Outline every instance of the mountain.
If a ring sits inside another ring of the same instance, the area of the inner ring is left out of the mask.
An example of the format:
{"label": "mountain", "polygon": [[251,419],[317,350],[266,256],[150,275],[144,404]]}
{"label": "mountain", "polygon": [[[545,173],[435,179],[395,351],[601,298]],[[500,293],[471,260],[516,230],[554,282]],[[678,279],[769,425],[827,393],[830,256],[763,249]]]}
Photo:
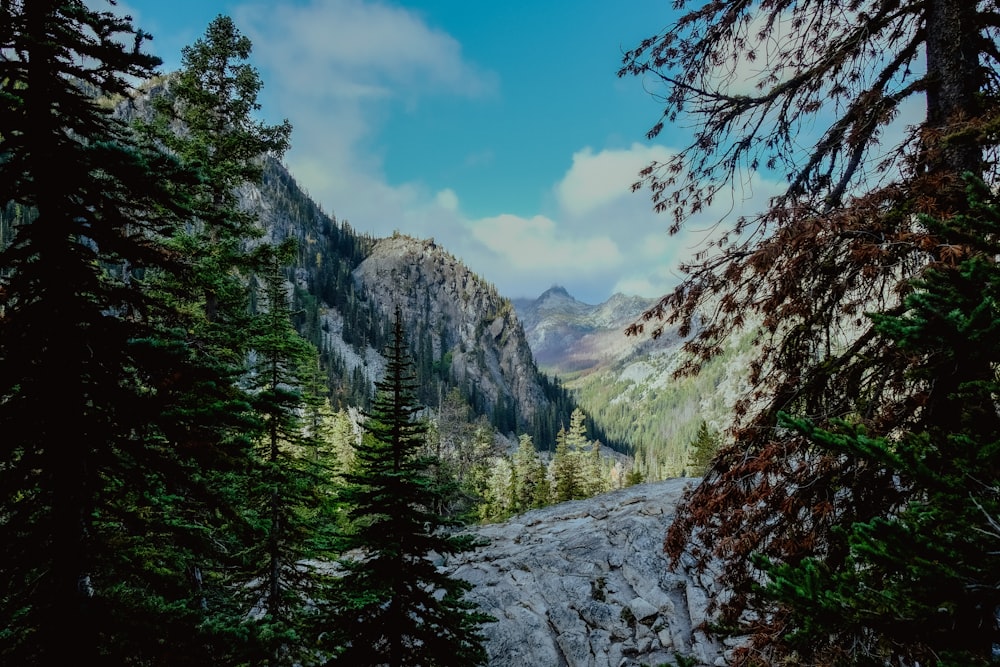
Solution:
{"label": "mountain", "polygon": [[534,422],[550,403],[549,392],[541,378],[522,328],[511,303],[433,240],[421,240],[397,233],[391,237],[378,240],[353,274],[359,289],[385,317],[390,317],[395,309],[399,308],[420,364],[439,371],[437,377],[425,369],[426,381],[447,380],[467,392],[471,404],[482,412],[493,414],[498,426],[506,432]]}
{"label": "mountain", "polygon": [[[541,448],[552,446],[557,432],[576,407],[565,389],[538,369],[512,303],[432,240],[422,240],[399,234],[383,240],[356,232],[349,224],[324,211],[299,185],[281,162],[265,157],[263,178],[259,186],[244,186],[239,193],[243,207],[258,214],[266,242],[295,238],[299,256],[286,271],[299,331],[318,348],[329,379],[334,407],[364,406],[384,368],[380,353],[387,342],[396,305],[401,308],[421,386],[420,401],[433,408],[455,387],[476,413],[484,416],[503,434],[530,433]],[[126,122],[151,119],[153,97],[170,94],[172,79],[168,76],[148,82],[136,99],[117,102],[114,114]],[[604,438],[605,445],[616,446],[612,439]]]}
{"label": "mountain", "polygon": [[656,302],[652,299],[616,294],[603,304],[591,305],[578,301],[561,286],[554,286],[535,299],[515,299],[513,303],[523,324],[532,350],[539,365],[549,372],[567,377],[575,373],[588,373],[611,362],[625,357],[644,344],[640,340],[623,336],[623,330],[638,314]]}
{"label": "mountain", "polygon": [[602,304],[590,305],[577,300],[561,287],[552,287],[536,299],[519,299],[514,302],[540,369],[559,378],[582,408],[599,423],[608,437],[627,446],[635,455],[637,466],[650,481],[684,474],[688,464],[688,449],[702,421],[720,433],[731,425],[733,404],[746,389],[745,380],[751,334],[731,340],[723,354],[706,363],[697,376],[676,378],[674,374],[683,358],[683,340],[674,329],[667,329],[656,341],[646,337],[626,337],[623,330],[656,300],[616,294]]}
{"label": "mountain", "polygon": [[530,433],[541,443],[553,438],[560,422],[567,422],[573,407],[565,391],[538,371],[511,302],[432,240],[422,240],[399,234],[381,240],[359,234],[324,211],[305,194],[282,164],[269,160],[260,189],[249,188],[243,195],[247,206],[257,210],[269,240],[296,239],[299,251],[295,266],[288,268],[293,285],[300,331],[320,349],[335,395],[345,404],[363,404],[374,381],[382,376],[383,368],[380,352],[386,342],[396,307],[400,308],[421,387],[420,401],[435,408],[443,395],[456,387],[476,413],[484,415],[504,434]]}
{"label": "mountain", "polygon": [[[397,304],[403,313],[420,382],[422,403],[434,408],[451,389],[457,389],[468,404],[504,434],[530,433],[539,449],[550,449],[577,403],[589,414],[588,435],[615,449],[636,452],[648,480],[684,473],[688,447],[702,419],[720,431],[729,425],[729,412],[738,390],[747,340],[739,340],[731,350],[708,363],[698,378],[673,379],[683,341],[671,330],[657,340],[626,337],[623,332],[654,300],[617,294],[597,306],[580,302],[558,285],[535,299],[508,300],[433,241],[398,234],[383,240],[360,234],[315,203],[280,162],[266,158],[262,183],[241,189],[242,205],[258,214],[267,240],[297,239],[298,257],[287,273],[299,331],[320,350],[335,407],[364,406],[384,368],[380,352],[388,340],[389,322]],[[151,96],[169,94],[170,77],[150,82],[143,97],[117,106],[119,117],[129,121],[149,116]]]}

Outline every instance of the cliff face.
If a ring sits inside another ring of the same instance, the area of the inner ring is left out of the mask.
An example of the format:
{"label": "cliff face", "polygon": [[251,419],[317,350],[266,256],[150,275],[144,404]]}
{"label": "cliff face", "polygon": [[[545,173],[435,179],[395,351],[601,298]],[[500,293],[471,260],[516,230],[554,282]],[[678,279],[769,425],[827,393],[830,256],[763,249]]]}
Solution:
{"label": "cliff face", "polygon": [[399,234],[378,241],[353,274],[359,289],[389,319],[398,305],[416,350],[430,354],[433,362],[444,368],[457,385],[469,388],[487,410],[505,409],[515,415],[518,423],[530,422],[539,410],[548,404],[531,351],[511,303],[432,240],[420,240]]}
{"label": "cliff face", "polygon": [[528,665],[579,667],[634,667],[674,663],[675,656],[693,659],[697,665],[724,665],[727,647],[712,640],[702,630],[709,597],[718,594],[711,571],[698,576],[681,567],[673,572],[662,548],[663,537],[688,479],[675,479],[657,483],[638,485],[585,500],[569,502],[526,513],[503,523],[480,527],[473,532],[489,542],[478,550],[450,557],[442,563],[449,573],[474,585],[467,597],[498,621],[484,626],[490,667],[521,667]]}

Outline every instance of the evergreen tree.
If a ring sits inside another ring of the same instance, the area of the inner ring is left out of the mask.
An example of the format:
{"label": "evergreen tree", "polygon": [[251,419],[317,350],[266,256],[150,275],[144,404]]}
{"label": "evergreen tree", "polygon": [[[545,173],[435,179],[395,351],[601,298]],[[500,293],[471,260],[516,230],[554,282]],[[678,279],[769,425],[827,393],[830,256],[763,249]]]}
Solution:
{"label": "evergreen tree", "polygon": [[[270,500],[261,501],[272,509],[261,516],[257,490],[247,487],[280,467],[259,445],[285,431],[292,409],[275,404],[284,388],[251,387],[262,378],[246,366],[254,345],[274,346],[275,338],[289,333],[278,327],[267,330],[266,316],[253,318],[262,305],[254,285],[255,273],[266,276],[274,270],[268,261],[279,251],[259,242],[262,231],[256,212],[240,204],[240,188],[260,184],[265,156],[281,154],[288,145],[289,123],[267,127],[253,117],[262,83],[256,71],[247,62],[252,46],[249,39],[241,35],[230,18],[218,15],[207,28],[204,36],[182,50],[182,69],[167,79],[164,93],[153,99],[154,118],[136,123],[137,133],[148,142],[164,146],[181,164],[196,173],[199,179],[185,190],[192,213],[184,226],[175,229],[168,242],[172,251],[185,258],[191,269],[182,275],[160,275],[159,288],[172,295],[187,318],[184,331],[188,349],[220,378],[214,388],[206,382],[189,388],[187,409],[217,423],[207,437],[224,437],[243,459],[241,470],[219,475],[208,471],[203,477],[212,494],[226,496],[232,511],[227,532],[215,538],[227,544],[225,562],[205,562],[198,564],[218,596],[208,605],[215,615],[213,626],[219,643],[240,650],[271,651],[257,644],[242,646],[248,628],[242,621],[256,602],[247,598],[246,582],[260,574],[259,562],[252,562],[275,536],[267,534],[278,511]],[[207,402],[204,392],[221,392],[226,401]],[[277,568],[266,580],[279,591]],[[277,643],[279,636],[271,626],[263,631]],[[267,350],[278,355],[289,350],[293,339],[286,338],[284,351]],[[272,610],[279,602],[274,596],[264,607]],[[291,497],[302,492],[287,489]],[[272,565],[280,560],[275,552]]]}
{"label": "evergreen tree", "polygon": [[519,438],[519,446],[514,455],[513,465],[514,471],[514,496],[512,504],[514,512],[523,512],[533,508],[543,506],[544,502],[539,503],[539,487],[547,485],[545,477],[545,469],[536,451],[532,437],[527,434],[522,434]]}
{"label": "evergreen tree", "polygon": [[429,557],[432,552],[444,555],[472,548],[471,537],[444,534],[443,530],[453,522],[434,512],[442,494],[449,493],[429,473],[435,457],[421,455],[427,425],[417,418],[422,409],[415,401],[414,375],[407,353],[400,313],[396,311],[393,340],[386,351],[387,362],[386,377],[378,383],[373,406],[365,424],[365,435],[357,447],[355,469],[344,477],[348,485],[341,497],[348,505],[352,529],[343,536],[344,551],[358,550],[358,557],[341,560],[345,575],[337,582],[338,595],[329,609],[328,635],[336,664],[359,666],[481,665],[486,659],[478,626],[490,617],[474,612],[472,604],[462,599],[470,584],[441,573]]}
{"label": "evergreen tree", "polygon": [[563,426],[556,435],[554,452],[548,466],[548,474],[553,502],[561,502],[571,499],[573,479],[571,474],[573,471],[572,462],[569,458],[569,451],[566,441],[566,432]]}
{"label": "evergreen tree", "polygon": [[277,126],[267,126],[253,117],[260,106],[256,98],[263,84],[256,70],[246,62],[253,48],[250,40],[239,32],[231,18],[220,15],[209,24],[204,36],[182,50],[182,70],[168,80],[167,92],[153,101],[157,114],[152,123],[139,123],[139,127],[165,145],[184,163],[199,171],[201,183],[190,191],[199,219],[173,240],[178,251],[191,258],[197,268],[190,290],[198,298],[206,320],[200,334],[214,346],[213,353],[241,365],[245,346],[240,346],[240,331],[246,327],[248,314],[247,276],[254,267],[249,242],[263,234],[256,213],[240,205],[239,189],[248,184],[260,184],[265,156],[279,156],[287,149],[291,127],[287,121]]}
{"label": "evergreen tree", "polygon": [[706,422],[702,420],[694,439],[688,444],[688,459],[687,472],[689,476],[700,477],[704,475],[720,447],[720,437],[717,431],[710,430]]}
{"label": "evergreen tree", "polygon": [[549,478],[549,472],[548,467],[544,461],[539,457],[536,464],[536,470],[534,477],[539,481],[535,488],[535,490],[532,507],[539,508],[544,507],[552,503],[552,485]]}
{"label": "evergreen tree", "polygon": [[601,442],[597,440],[592,440],[586,454],[586,467],[587,495],[592,496],[607,492],[610,488],[610,475],[605,469],[601,454]]}
{"label": "evergreen tree", "polygon": [[204,406],[226,398],[218,390],[203,393],[201,411],[191,410],[189,386],[224,386],[226,381],[192,355],[183,338],[187,320],[170,295],[150,285],[150,274],[181,276],[187,268],[166,242],[188,215],[186,193],[196,180],[151,144],[139,144],[96,98],[125,98],[133,92],[128,81],[150,77],[158,61],[140,51],[145,34],[114,13],[93,10],[81,1],[35,0],[0,4],[0,62],[0,200],[28,211],[9,246],[0,250],[0,471],[0,563],[0,662],[21,665],[50,665],[63,661],[68,646],[77,662],[89,664],[204,664],[212,660],[204,630],[209,622],[201,564],[216,550],[212,533],[225,527],[231,507],[206,491],[204,478],[233,459],[206,424]]}
{"label": "evergreen tree", "polygon": [[480,521],[488,522],[504,521],[514,513],[515,473],[510,460],[506,457],[495,457],[490,464],[488,471],[484,471],[481,499],[478,509]]}
{"label": "evergreen tree", "polygon": [[328,430],[330,442],[334,453],[333,459],[337,476],[341,476],[349,471],[354,464],[355,452],[358,442],[358,438],[350,414],[345,410],[340,410],[324,421]]}
{"label": "evergreen tree", "polygon": [[[904,434],[923,434],[929,414],[946,433],[958,433],[963,408],[948,398],[965,379],[928,354],[906,354],[871,310],[893,318],[910,309],[905,297],[926,273],[957,262],[970,249],[954,243],[924,216],[943,222],[969,212],[963,179],[967,173],[994,186],[1000,172],[995,156],[998,144],[998,6],[985,0],[860,0],[847,4],[833,0],[724,0],[689,3],[669,27],[626,53],[621,71],[655,83],[663,111],[649,132],[650,139],[679,119],[692,128],[691,141],[665,161],[640,171],[637,187],[650,186],[655,209],[672,214],[671,232],[677,233],[722,197],[737,195],[748,173],[772,174],[783,189],[761,209],[721,221],[712,242],[682,268],[685,278],[631,329],[636,333],[652,318],[654,335],[677,323],[692,359],[684,373],[717,356],[730,336],[755,327],[754,357],[749,366],[750,391],[737,403],[734,435],[700,484],[692,489],[669,529],[666,546],[675,564],[687,550],[700,567],[718,567],[732,594],[720,602],[721,624],[736,626],[741,618],[753,618],[753,649],[735,654],[735,664],[779,663],[790,657],[780,639],[788,616],[773,605],[753,609],[760,573],[751,554],[791,566],[812,558],[839,572],[850,555],[841,532],[888,516],[923,494],[901,484],[892,467],[820,448],[803,430],[780,428],[779,413],[809,416],[819,430],[838,432],[837,419],[848,418],[872,437],[895,443]],[[874,635],[863,633],[840,644],[867,647]],[[924,117],[904,119],[912,107],[925,110]]]}
{"label": "evergreen tree", "polygon": [[587,444],[585,420],[585,414],[577,407],[571,415],[570,430],[560,429],[556,439],[556,448],[552,463],[553,489],[553,500],[559,502],[587,497],[588,487],[587,463],[584,452]]}
{"label": "evergreen tree", "polygon": [[253,361],[246,381],[255,414],[261,422],[257,442],[260,468],[243,503],[257,512],[257,539],[248,554],[253,559],[246,577],[256,583],[245,590],[256,597],[256,628],[260,637],[262,654],[269,664],[292,663],[302,645],[312,643],[305,632],[308,611],[322,592],[323,577],[309,563],[332,554],[330,545],[324,544],[317,520],[323,516],[322,505],[330,492],[329,475],[319,454],[319,440],[307,441],[302,416],[307,410],[301,393],[306,380],[301,373],[315,364],[316,350],[296,332],[292,324],[282,265],[290,260],[295,245],[287,243],[277,248],[262,246],[257,263],[264,266],[262,312],[253,318],[249,343]]}
{"label": "evergreen tree", "polygon": [[582,472],[579,458],[576,451],[570,451],[566,429],[562,429],[557,433],[555,451],[550,465],[552,482],[552,501],[558,503],[582,497]]}
{"label": "evergreen tree", "polygon": [[1000,389],[996,370],[1000,365],[1000,211],[996,197],[982,182],[972,184],[970,211],[945,221],[925,219],[925,224],[947,242],[964,249],[951,262],[938,265],[914,283],[902,313],[872,315],[877,329],[897,346],[901,354],[918,356],[923,362],[915,374],[938,383],[920,428],[888,437],[871,437],[864,428],[840,422],[835,430],[818,429],[807,420],[786,418],[786,422],[824,450],[891,471],[901,488],[900,504],[869,520],[846,523],[838,536],[847,555],[842,561],[816,558],[778,566],[763,562],[771,578],[766,594],[787,609],[785,641],[800,655],[822,662],[862,665],[918,661],[927,665],[973,666],[998,663],[996,613],[1000,606],[1000,564],[995,555],[1000,542],[1000,469],[995,462],[1000,451],[1000,424],[995,399]]}

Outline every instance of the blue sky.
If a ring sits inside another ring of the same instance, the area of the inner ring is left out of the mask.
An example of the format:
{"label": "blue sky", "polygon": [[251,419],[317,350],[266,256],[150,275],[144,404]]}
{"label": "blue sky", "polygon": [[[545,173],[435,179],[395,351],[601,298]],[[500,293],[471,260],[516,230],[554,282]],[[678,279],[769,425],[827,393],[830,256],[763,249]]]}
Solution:
{"label": "blue sky", "polygon": [[[684,146],[684,130],[668,127],[654,143],[645,140],[645,131],[658,119],[659,109],[640,79],[616,77],[622,52],[670,23],[670,0],[510,0],[504,3],[469,0],[172,0],[120,0],[119,7],[155,37],[148,49],[163,58],[165,71],[179,67],[181,48],[198,38],[215,15],[228,14],[254,43],[253,60],[265,84],[260,99],[265,120],[289,119],[293,125],[292,146],[284,160],[297,180],[327,210],[362,232],[385,236],[396,230],[418,237],[432,237],[509,297],[535,296],[556,283],[588,303],[599,303],[615,292],[657,296],[677,282],[676,263],[691,254],[701,239],[696,230],[674,238],[667,235],[668,219],[652,213],[648,192],[631,193],[629,187],[641,167]],[[749,200],[736,202],[737,211],[758,208],[776,186],[761,179]],[[722,201],[691,228],[704,228],[733,209],[733,203]]]}

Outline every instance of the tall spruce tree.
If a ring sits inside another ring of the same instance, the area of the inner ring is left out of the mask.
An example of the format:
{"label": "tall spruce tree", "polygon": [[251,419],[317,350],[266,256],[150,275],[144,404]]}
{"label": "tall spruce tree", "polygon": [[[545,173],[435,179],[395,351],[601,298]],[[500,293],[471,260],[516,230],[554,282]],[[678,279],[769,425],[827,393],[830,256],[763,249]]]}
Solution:
{"label": "tall spruce tree", "polygon": [[555,502],[561,502],[588,497],[587,461],[585,460],[584,449],[587,443],[584,413],[578,408],[572,412],[569,430],[561,429],[557,436],[555,453],[552,461],[553,495]]}
{"label": "tall spruce tree", "polygon": [[721,446],[721,436],[716,430],[710,429],[706,421],[702,420],[695,436],[687,446],[688,454],[686,472],[688,476],[701,477],[706,473],[711,463]]}
{"label": "tall spruce tree", "polygon": [[129,81],[148,78],[159,61],[140,51],[145,35],[126,18],[76,1],[35,0],[0,4],[0,200],[27,211],[9,246],[0,252],[0,482],[0,660],[6,664],[47,665],[60,663],[68,652],[85,664],[203,664],[210,661],[198,565],[215,549],[209,533],[224,524],[225,508],[210,503],[200,480],[226,457],[214,439],[175,440],[177,431],[197,430],[202,418],[184,408],[190,395],[178,387],[197,377],[207,385],[217,385],[220,378],[191,355],[183,339],[185,319],[167,293],[148,285],[149,274],[182,275],[187,266],[166,242],[189,214],[184,192],[196,182],[151,144],[138,144],[97,98],[124,98],[133,93]]}
{"label": "tall spruce tree", "polygon": [[[901,487],[892,467],[820,447],[801,430],[779,428],[780,412],[808,418],[817,429],[837,431],[837,419],[848,419],[872,437],[894,442],[900,433],[922,433],[930,420],[946,433],[960,433],[963,410],[954,398],[965,379],[926,355],[906,354],[871,311],[897,318],[909,308],[904,299],[924,273],[951,265],[969,249],[952,244],[925,216],[943,222],[969,211],[963,179],[966,173],[996,185],[1000,79],[1000,10],[987,0],[861,0],[847,4],[833,0],[725,0],[690,3],[671,26],[626,53],[621,74],[645,77],[663,102],[662,115],[648,133],[652,139],[677,120],[692,128],[691,140],[665,162],[642,170],[635,188],[650,187],[655,208],[673,215],[670,231],[677,232],[721,197],[739,198],[740,186],[753,171],[772,175],[787,186],[762,210],[722,221],[713,242],[683,267],[685,279],[630,329],[635,333],[653,320],[655,336],[665,324],[678,324],[693,358],[687,372],[719,353],[726,337],[751,325],[758,333],[749,375],[753,388],[736,406],[737,425],[702,483],[692,490],[668,532],[667,547],[676,564],[684,551],[694,552],[701,567],[717,558],[731,596],[721,602],[722,622],[734,625],[751,610],[755,650],[737,654],[736,664],[777,663],[789,657],[780,638],[791,611],[752,595],[761,575],[751,554],[791,566],[810,558],[837,572],[851,556],[841,531],[882,519],[921,497],[916,487]],[[842,642],[865,647],[874,635],[864,632]],[[926,112],[906,125],[914,108]]]}
{"label": "tall spruce tree", "polygon": [[261,182],[265,156],[280,156],[288,148],[291,125],[286,121],[278,125],[266,125],[253,116],[261,108],[256,98],[263,85],[258,73],[247,61],[253,48],[250,40],[240,33],[231,17],[219,15],[208,26],[204,36],[182,50],[182,69],[168,80],[167,92],[154,100],[157,115],[152,122],[139,124],[182,160],[201,174],[201,183],[190,191],[198,219],[174,240],[178,250],[193,259],[195,284],[188,286],[203,307],[206,325],[201,334],[216,346],[215,353],[241,366],[246,345],[240,346],[239,332],[246,324],[248,313],[246,277],[254,267],[250,241],[259,238],[263,232],[255,212],[240,204],[240,187]]}
{"label": "tall spruce tree", "polygon": [[514,484],[512,508],[514,512],[523,512],[544,505],[547,501],[547,495],[539,498],[539,487],[548,485],[545,475],[545,467],[537,453],[532,437],[527,434],[520,434],[519,439],[519,446],[513,456]]}
{"label": "tall spruce tree", "polygon": [[357,446],[355,468],[346,476],[342,499],[349,507],[350,531],[343,536],[343,549],[355,554],[340,561],[344,571],[328,613],[328,645],[336,652],[332,664],[403,667],[484,664],[486,656],[478,626],[490,618],[474,611],[474,605],[462,598],[471,585],[440,572],[430,557],[432,553],[445,555],[473,548],[470,536],[450,535],[444,531],[453,522],[436,513],[442,494],[450,493],[429,472],[436,458],[421,454],[426,426],[418,417],[422,409],[415,401],[415,376],[406,351],[407,346],[400,313],[397,307],[392,341],[386,351],[386,377],[376,385],[376,394],[361,443]]}
{"label": "tall spruce tree", "polygon": [[1000,420],[996,408],[1000,362],[1000,213],[996,196],[981,181],[970,185],[970,211],[944,221],[925,218],[923,223],[951,246],[963,249],[948,263],[935,267],[914,283],[901,314],[873,314],[874,326],[896,345],[900,353],[922,359],[915,374],[947,384],[953,417],[946,419],[929,412],[915,429],[876,438],[846,421],[829,430],[816,428],[808,419],[785,417],[784,421],[825,451],[892,472],[900,488],[900,502],[873,519],[845,524],[836,536],[847,554],[843,562],[809,558],[797,563],[762,564],[770,579],[764,594],[787,607],[785,643],[804,659],[822,664],[865,665],[918,661],[927,665],[964,666],[998,664],[995,648],[1000,641],[996,617],[1000,607],[1000,562],[995,555],[1000,544]]}
{"label": "tall spruce tree", "polygon": [[[260,444],[282,439],[290,430],[291,410],[282,384],[272,387],[258,384],[261,369],[248,367],[248,360],[259,354],[254,345],[263,346],[263,356],[284,374],[297,363],[293,358],[277,359],[283,354],[295,355],[295,342],[273,317],[283,316],[263,306],[255,317],[255,274],[271,279],[271,261],[282,253],[261,240],[263,231],[256,211],[242,202],[239,193],[248,186],[260,185],[265,158],[280,155],[287,147],[291,126],[286,122],[272,127],[255,119],[262,82],[256,70],[247,62],[253,46],[229,17],[221,15],[212,20],[202,37],[183,49],[181,70],[167,77],[163,92],[153,99],[154,116],[135,123],[141,137],[165,147],[183,165],[198,174],[198,181],[186,190],[192,213],[186,224],[170,237],[170,249],[186,258],[192,269],[179,277],[167,276],[161,287],[173,294],[189,317],[186,329],[187,344],[204,365],[213,367],[226,390],[227,400],[210,403],[197,395],[208,388],[195,387],[193,409],[212,415],[217,431],[245,461],[241,472],[206,476],[206,485],[228,498],[233,509],[227,533],[218,537],[226,542],[232,558],[225,562],[201,564],[218,596],[208,607],[217,612],[216,632],[245,637],[249,627],[241,621],[256,602],[245,583],[262,576],[259,557],[276,564],[282,557],[273,543],[273,513],[280,514],[287,508],[275,509],[284,499],[269,496],[275,480],[261,481],[285,469]],[[228,642],[244,651],[269,653],[289,629],[287,609],[278,600],[285,592],[280,582],[281,566],[263,576],[270,589],[264,606],[268,613],[256,624],[267,644]],[[289,497],[299,493],[288,487]]]}
{"label": "tall spruce tree", "polygon": [[254,413],[260,421],[255,443],[259,465],[255,475],[251,475],[245,506],[253,508],[257,530],[253,546],[246,552],[249,558],[247,578],[255,583],[246,587],[246,592],[254,596],[258,659],[269,665],[290,664],[302,660],[301,651],[312,645],[310,611],[325,590],[324,579],[314,564],[319,559],[333,557],[331,544],[325,542],[319,522],[323,517],[324,503],[332,494],[326,453],[320,454],[320,438],[308,439],[302,416],[307,411],[302,392],[307,379],[302,373],[316,365],[317,350],[297,333],[292,324],[283,266],[293,257],[295,244],[288,242],[278,247],[264,246],[257,249],[257,263],[262,266],[260,311],[251,321],[249,345],[251,362],[244,384],[248,388]]}

